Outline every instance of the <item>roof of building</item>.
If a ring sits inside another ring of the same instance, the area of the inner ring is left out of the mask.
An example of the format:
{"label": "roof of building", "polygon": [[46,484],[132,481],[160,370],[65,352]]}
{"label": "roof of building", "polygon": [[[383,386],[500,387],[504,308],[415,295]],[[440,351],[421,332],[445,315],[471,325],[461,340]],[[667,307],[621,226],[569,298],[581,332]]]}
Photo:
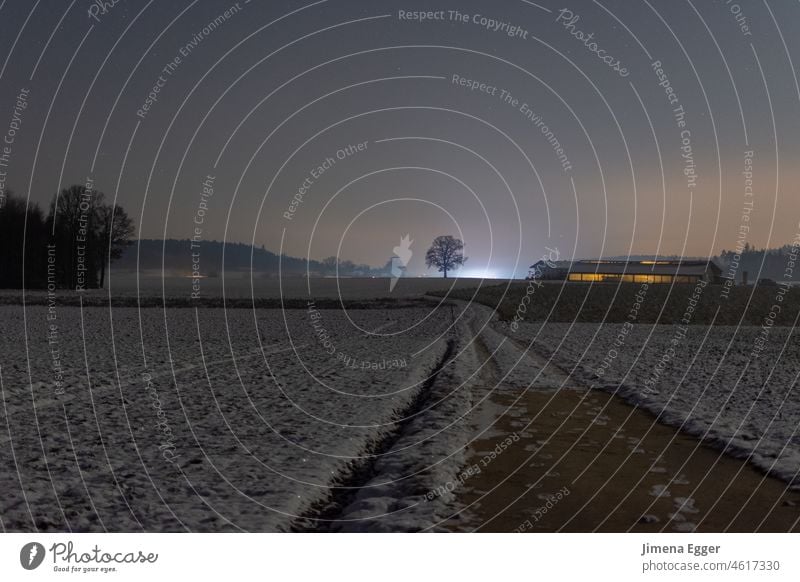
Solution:
{"label": "roof of building", "polygon": [[[625,261],[584,260],[580,261],[558,261],[546,267],[558,269],[567,269],[572,273],[636,274],[685,275],[703,275],[709,271],[716,274],[721,273],[721,269],[712,261],[692,260]],[[530,268],[536,267],[540,263],[537,263]]]}
{"label": "roof of building", "polygon": [[542,267],[555,269],[569,269],[573,262],[568,260],[552,261],[548,261],[541,259],[529,267],[532,269],[539,267],[542,268]]}

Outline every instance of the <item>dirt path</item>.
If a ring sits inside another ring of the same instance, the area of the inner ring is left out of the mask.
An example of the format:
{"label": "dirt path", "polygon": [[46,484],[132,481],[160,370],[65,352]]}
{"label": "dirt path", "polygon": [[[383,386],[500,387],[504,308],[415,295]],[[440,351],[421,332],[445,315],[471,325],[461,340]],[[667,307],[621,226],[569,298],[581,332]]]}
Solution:
{"label": "dirt path", "polygon": [[[443,523],[444,528],[459,531],[641,531],[800,531],[800,492],[788,491],[785,482],[764,475],[746,463],[726,456],[669,427],[656,423],[654,417],[602,391],[572,390],[530,391],[499,421],[491,435],[473,443],[471,465],[476,465],[481,472],[466,479],[457,491],[458,507],[469,507],[457,518]],[[509,406],[516,396],[506,394],[493,398],[496,405]],[[493,458],[491,452],[504,440],[509,446]]]}

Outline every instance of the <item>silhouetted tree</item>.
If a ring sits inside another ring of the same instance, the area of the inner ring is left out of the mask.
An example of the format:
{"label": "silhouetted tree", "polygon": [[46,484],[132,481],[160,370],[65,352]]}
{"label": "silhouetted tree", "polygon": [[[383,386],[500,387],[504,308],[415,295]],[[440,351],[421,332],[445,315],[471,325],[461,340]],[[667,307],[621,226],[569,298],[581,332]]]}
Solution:
{"label": "silhouetted tree", "polygon": [[436,237],[426,254],[426,265],[429,269],[433,266],[447,278],[448,271],[454,270],[463,265],[467,259],[463,254],[463,242],[449,235]]}
{"label": "silhouetted tree", "polygon": [[46,258],[48,237],[43,212],[37,204],[30,204],[8,192],[0,213],[0,288],[40,288],[46,285]]}
{"label": "silhouetted tree", "polygon": [[59,285],[72,289],[89,289],[104,285],[106,266],[120,257],[134,233],[133,223],[121,207],[104,204],[105,197],[102,192],[79,185],[72,185],[56,195],[51,203],[47,223],[58,260],[56,269]]}
{"label": "silhouetted tree", "polygon": [[[790,260],[794,260],[791,255],[796,254],[796,249],[789,245],[773,249],[758,249],[746,242],[740,250],[723,250],[716,260],[723,269],[723,276],[729,276],[728,272],[729,268],[737,281],[741,282],[746,271],[751,282],[761,278],[770,278],[776,280],[785,280]],[[797,274],[792,279],[797,280]]]}
{"label": "silhouetted tree", "polygon": [[326,274],[335,274],[337,270],[339,263],[339,259],[334,256],[330,256],[323,259],[321,263],[323,270]]}
{"label": "silhouetted tree", "polygon": [[124,249],[129,245],[135,232],[135,227],[123,208],[117,205],[99,205],[96,212],[99,243],[96,247],[99,254],[97,261],[100,269],[99,280],[99,287],[103,289],[105,281],[106,266],[121,257]]}
{"label": "silhouetted tree", "polygon": [[95,190],[91,190],[81,185],[73,185],[61,190],[52,200],[47,221],[48,227],[53,234],[52,239],[57,257],[57,275],[61,286],[71,289],[85,289],[97,287],[97,253],[96,249],[99,242],[97,234],[97,207],[102,204],[103,194]]}

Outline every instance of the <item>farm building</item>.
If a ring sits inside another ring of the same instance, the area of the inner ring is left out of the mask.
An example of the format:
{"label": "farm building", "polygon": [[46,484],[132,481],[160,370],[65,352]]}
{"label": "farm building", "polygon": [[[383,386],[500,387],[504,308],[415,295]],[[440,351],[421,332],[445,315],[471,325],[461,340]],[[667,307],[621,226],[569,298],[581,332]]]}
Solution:
{"label": "farm building", "polygon": [[691,284],[702,280],[711,283],[720,283],[722,271],[713,261],[699,260],[665,260],[651,261],[597,260],[583,260],[579,261],[560,261],[554,262],[540,261],[531,266],[528,278],[577,282],[618,282],[641,283],[664,283]]}

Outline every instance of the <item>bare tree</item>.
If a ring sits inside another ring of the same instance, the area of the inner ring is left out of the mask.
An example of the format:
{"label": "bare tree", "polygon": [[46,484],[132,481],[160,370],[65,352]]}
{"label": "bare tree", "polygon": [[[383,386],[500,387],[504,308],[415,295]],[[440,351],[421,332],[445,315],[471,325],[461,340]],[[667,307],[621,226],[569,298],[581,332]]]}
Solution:
{"label": "bare tree", "polygon": [[330,256],[323,259],[321,263],[323,268],[323,271],[327,274],[334,274],[337,272],[337,268],[339,264],[339,259],[335,256]]}
{"label": "bare tree", "polygon": [[123,250],[134,233],[133,223],[120,206],[105,204],[105,197],[102,192],[79,185],[74,185],[62,190],[51,202],[47,225],[52,234],[52,242],[58,250],[56,268],[59,285],[72,289],[78,288],[86,289],[104,286],[106,266],[121,256]]}
{"label": "bare tree", "polygon": [[0,206],[0,288],[40,288],[46,285],[46,246],[49,240],[42,210],[37,204],[28,202],[24,199],[16,197],[12,192],[8,191]]}
{"label": "bare tree", "polygon": [[104,196],[102,192],[79,185],[73,185],[61,190],[52,200],[47,221],[48,227],[52,233],[52,241],[57,249],[56,271],[60,285],[70,289],[82,288],[83,289],[97,287],[96,249],[97,245],[97,209],[103,204]]}
{"label": "bare tree", "polygon": [[463,254],[464,245],[462,241],[449,235],[436,237],[426,254],[426,266],[429,268],[436,267],[439,272],[443,272],[444,278],[447,278],[448,271],[454,270],[463,265],[467,259]]}
{"label": "bare tree", "polygon": [[106,269],[107,265],[121,257],[124,249],[130,244],[135,231],[133,222],[121,206],[102,205],[97,208],[97,220],[99,233],[99,243],[96,248],[100,255],[98,261],[100,270],[99,281],[99,288],[104,287]]}

